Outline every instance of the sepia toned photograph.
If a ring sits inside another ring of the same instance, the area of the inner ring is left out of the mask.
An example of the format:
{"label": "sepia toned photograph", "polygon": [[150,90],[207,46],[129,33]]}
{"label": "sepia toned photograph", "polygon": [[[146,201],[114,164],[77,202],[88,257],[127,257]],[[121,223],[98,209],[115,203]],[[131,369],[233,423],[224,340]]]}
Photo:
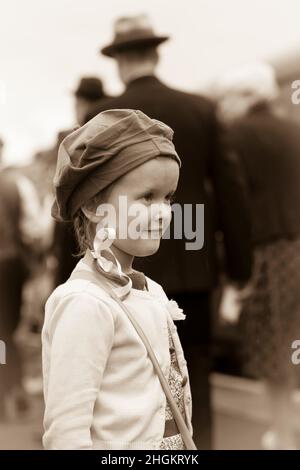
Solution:
{"label": "sepia toned photograph", "polygon": [[203,464],[205,458],[227,451],[245,451],[240,458],[258,450],[267,459],[277,451],[300,450],[300,3],[296,0],[164,0],[24,0],[0,0],[0,462],[20,452],[46,460],[50,450],[96,450],[85,462],[132,467],[143,464]]}

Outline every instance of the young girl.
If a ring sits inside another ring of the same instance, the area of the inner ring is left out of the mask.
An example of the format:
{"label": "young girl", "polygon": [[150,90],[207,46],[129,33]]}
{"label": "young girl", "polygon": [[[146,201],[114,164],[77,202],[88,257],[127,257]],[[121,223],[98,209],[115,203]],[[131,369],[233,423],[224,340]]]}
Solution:
{"label": "young girl", "polygon": [[149,256],[158,250],[161,237],[171,219],[171,200],[178,184],[180,161],[172,142],[173,131],[164,124],[148,117],[139,110],[109,110],[100,114],[65,138],[60,147],[55,182],[56,198],[52,212],[57,220],[73,221],[84,256],[79,262],[68,281],[56,289],[47,301],[42,335],[45,408],[43,441],[45,449],[186,449],[160,381],[141,338],[117,301],[108,294],[107,285],[130,312],[147,337],[169,386],[180,413],[191,434],[191,394],[187,368],[174,320],[183,320],[185,316],[174,301],[169,301],[160,285],[132,268],[134,256]]}

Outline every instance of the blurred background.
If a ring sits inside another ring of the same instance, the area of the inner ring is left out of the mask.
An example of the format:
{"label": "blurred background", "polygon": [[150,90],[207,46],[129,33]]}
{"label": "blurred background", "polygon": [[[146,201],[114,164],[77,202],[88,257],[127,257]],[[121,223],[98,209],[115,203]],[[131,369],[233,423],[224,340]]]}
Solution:
{"label": "blurred background", "polygon": [[0,34],[1,78],[0,76],[1,92],[0,124],[6,142],[5,161],[22,163],[31,159],[34,152],[51,144],[57,132],[73,124],[73,110],[72,93],[80,77],[86,75],[101,75],[108,93],[117,94],[123,89],[117,75],[115,65],[112,61],[99,54],[100,47],[111,39],[113,19],[126,14],[148,13],[157,31],[171,36],[172,40],[161,47],[161,59],[159,67],[159,76],[172,86],[194,91],[202,90],[219,74],[239,64],[259,59],[276,59],[299,49],[300,34],[298,19],[299,6],[296,0],[281,1],[277,0],[254,1],[250,3],[227,0],[221,3],[216,0],[189,0],[184,8],[180,1],[166,2],[141,0],[101,2],[89,0],[85,3],[66,0],[40,3],[36,0],[29,0],[25,3],[4,0],[1,5],[2,26]]}
{"label": "blurred background", "polygon": [[[222,102],[236,86],[243,95],[251,93],[240,86],[243,74],[231,83],[228,77],[232,71],[254,62],[266,62],[273,67],[277,90],[274,102],[283,120],[295,123],[294,139],[300,124],[300,103],[292,102],[293,82],[300,79],[300,3],[296,0],[237,1],[197,0],[178,1],[114,0],[107,1],[35,0],[1,0],[0,54],[0,107],[1,171],[5,176],[1,183],[0,228],[10,242],[0,248],[2,263],[0,275],[2,300],[0,313],[11,311],[10,334],[0,320],[0,340],[10,336],[7,357],[14,357],[15,371],[0,364],[0,389],[5,397],[0,404],[0,449],[41,449],[43,407],[40,333],[43,321],[43,308],[46,299],[55,286],[65,279],[62,273],[56,274],[61,247],[55,243],[58,229],[49,215],[53,197],[52,186],[58,146],[68,129],[72,129],[79,121],[76,111],[76,99],[82,77],[101,78],[105,95],[116,96],[124,91],[124,85],[119,77],[115,61],[100,54],[100,48],[112,41],[114,20],[120,16],[147,14],[157,33],[169,35],[170,40],[161,45],[157,75],[167,86],[208,97],[219,106],[221,119],[228,125]],[[241,337],[237,318],[221,317],[219,308],[222,292],[217,288],[213,296],[212,331],[213,368],[209,375],[213,429],[212,449],[252,449],[276,447],[276,438],[272,432],[269,396],[263,380],[244,370],[240,350],[245,337]],[[295,433],[293,443],[286,437],[287,447],[299,446],[300,396],[297,383],[291,394]],[[18,242],[21,247],[22,257],[15,256]],[[229,292],[225,309],[232,305]],[[289,186],[290,176],[286,176],[283,186]],[[279,416],[277,425],[286,427]],[[300,290],[296,282],[293,293]],[[273,189],[276,194],[276,185],[272,179]],[[9,383],[11,393],[5,392]],[[292,151],[297,154],[296,143]]]}

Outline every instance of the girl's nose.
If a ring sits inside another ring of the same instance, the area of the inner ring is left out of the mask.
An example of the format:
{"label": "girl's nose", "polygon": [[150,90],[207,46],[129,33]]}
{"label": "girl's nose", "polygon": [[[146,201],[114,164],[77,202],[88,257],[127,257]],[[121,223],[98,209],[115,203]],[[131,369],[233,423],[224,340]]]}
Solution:
{"label": "girl's nose", "polygon": [[163,203],[162,203],[157,206],[157,209],[155,213],[155,220],[158,220],[162,222],[165,218],[169,218],[171,210],[169,206]]}

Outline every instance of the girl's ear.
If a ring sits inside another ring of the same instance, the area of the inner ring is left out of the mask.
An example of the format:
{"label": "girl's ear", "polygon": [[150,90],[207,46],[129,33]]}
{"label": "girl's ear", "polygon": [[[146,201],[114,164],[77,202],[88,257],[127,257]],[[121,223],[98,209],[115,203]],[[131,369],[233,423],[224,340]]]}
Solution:
{"label": "girl's ear", "polygon": [[84,214],[91,222],[98,223],[100,221],[100,217],[96,215],[93,211],[85,206],[84,205],[81,209]]}

